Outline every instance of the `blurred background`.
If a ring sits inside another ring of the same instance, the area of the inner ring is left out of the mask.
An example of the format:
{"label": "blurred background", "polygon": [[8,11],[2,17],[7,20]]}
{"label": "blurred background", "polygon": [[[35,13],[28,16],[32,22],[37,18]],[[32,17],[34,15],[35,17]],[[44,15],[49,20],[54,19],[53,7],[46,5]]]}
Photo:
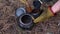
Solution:
{"label": "blurred background", "polygon": [[[20,0],[0,0],[0,34],[60,34],[60,13],[58,13],[53,17],[48,20],[44,21],[45,22],[41,22],[37,24],[36,23],[36,27],[35,25],[32,30],[22,30],[22,29],[18,27],[16,18],[17,18],[15,15],[15,10],[21,6],[25,5],[21,3]],[[46,2],[47,5],[52,5],[58,0],[53,0],[50,2]],[[32,4],[33,0],[28,0],[32,7]],[[43,1],[44,3],[44,0]],[[45,0],[45,1],[46,1],[47,0]]]}

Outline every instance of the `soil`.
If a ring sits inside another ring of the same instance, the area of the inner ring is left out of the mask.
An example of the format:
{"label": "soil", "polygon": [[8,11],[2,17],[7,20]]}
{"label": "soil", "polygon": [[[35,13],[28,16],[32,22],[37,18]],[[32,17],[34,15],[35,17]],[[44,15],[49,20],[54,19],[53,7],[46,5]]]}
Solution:
{"label": "soil", "polygon": [[[15,10],[21,6],[23,5],[21,4],[20,0],[0,0],[0,34],[60,34],[60,13],[58,13],[53,17],[50,18],[50,19],[43,22],[41,22],[37,24],[36,23],[36,27],[35,25],[32,30],[22,30],[22,29],[18,27],[16,18],[17,18],[15,15]],[[55,1],[57,0],[53,0]],[[32,3],[32,0],[31,1]],[[53,4],[53,3],[52,2],[52,4]]]}

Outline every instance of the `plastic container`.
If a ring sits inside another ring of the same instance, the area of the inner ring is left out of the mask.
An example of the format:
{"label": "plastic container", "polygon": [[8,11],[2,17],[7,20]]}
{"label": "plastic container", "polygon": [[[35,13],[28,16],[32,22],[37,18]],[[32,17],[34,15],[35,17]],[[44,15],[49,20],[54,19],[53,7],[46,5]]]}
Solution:
{"label": "plastic container", "polygon": [[17,17],[21,16],[22,14],[26,13],[26,11],[24,7],[21,7],[17,9],[16,12],[15,12]]}

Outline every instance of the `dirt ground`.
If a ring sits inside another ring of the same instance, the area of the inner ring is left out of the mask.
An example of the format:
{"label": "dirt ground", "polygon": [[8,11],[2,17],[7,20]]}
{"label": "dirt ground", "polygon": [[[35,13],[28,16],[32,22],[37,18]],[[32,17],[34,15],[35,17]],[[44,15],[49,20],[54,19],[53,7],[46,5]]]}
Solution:
{"label": "dirt ground", "polygon": [[[44,21],[46,22],[38,23],[35,27],[34,26],[32,30],[23,30],[18,27],[15,14],[15,10],[21,6],[21,4],[19,0],[0,0],[0,34],[60,34],[60,13],[58,13],[53,17],[48,20]],[[56,0],[54,0],[54,1],[55,1]]]}

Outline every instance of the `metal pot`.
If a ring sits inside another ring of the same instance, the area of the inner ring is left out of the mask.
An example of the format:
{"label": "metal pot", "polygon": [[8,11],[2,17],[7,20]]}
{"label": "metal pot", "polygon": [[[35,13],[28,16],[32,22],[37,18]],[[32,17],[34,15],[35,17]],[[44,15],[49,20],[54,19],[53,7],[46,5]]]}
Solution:
{"label": "metal pot", "polygon": [[37,9],[33,9],[31,13],[30,14],[35,18],[39,17],[43,12],[43,10]]}
{"label": "metal pot", "polygon": [[21,28],[26,29],[31,29],[33,26],[34,25],[32,17],[30,14],[22,14],[18,19],[18,24]]}
{"label": "metal pot", "polygon": [[40,9],[41,5],[40,1],[36,0],[34,2],[33,0],[33,5],[35,9]]}

